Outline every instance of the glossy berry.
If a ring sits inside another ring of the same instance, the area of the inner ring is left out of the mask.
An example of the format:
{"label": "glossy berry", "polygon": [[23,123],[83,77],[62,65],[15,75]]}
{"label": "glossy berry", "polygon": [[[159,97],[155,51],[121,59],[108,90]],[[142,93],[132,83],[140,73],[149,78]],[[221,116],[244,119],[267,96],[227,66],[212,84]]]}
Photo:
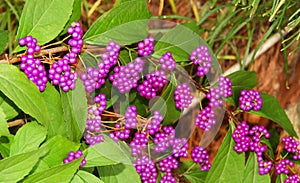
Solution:
{"label": "glossy berry", "polygon": [[297,174],[293,174],[295,175],[292,175],[286,178],[284,182],[285,183],[300,183],[300,179],[298,175]]}
{"label": "glossy berry", "polygon": [[105,94],[99,94],[95,97],[94,98],[94,102],[98,105],[97,109],[100,114],[104,113],[103,112],[106,108],[106,103],[107,105],[106,98]]}
{"label": "glossy berry", "polygon": [[207,150],[206,151],[203,147],[197,146],[196,146],[192,149],[191,154],[192,159],[195,163],[199,163],[200,167],[200,170],[205,171],[209,170],[211,167],[211,163],[209,161],[209,156]]}
{"label": "glossy berry", "polygon": [[296,141],[297,140],[290,136],[286,137],[283,137],[282,140],[283,144],[284,142],[284,149],[288,152],[292,153],[296,153],[298,149],[298,147],[300,144],[300,142]]}
{"label": "glossy berry", "polygon": [[152,183],[156,183],[157,176],[157,172],[156,168],[155,163],[146,156],[142,156],[141,158],[136,158],[136,160],[133,164],[138,174],[139,174],[142,181],[143,182]]}
{"label": "glossy berry", "polygon": [[142,154],[144,148],[145,149],[147,146],[148,142],[148,138],[146,133],[140,133],[136,132],[135,135],[134,139],[132,140],[130,144],[132,155],[133,156],[137,156],[138,154]]}
{"label": "glossy berry", "polygon": [[150,119],[146,126],[146,130],[150,135],[154,135],[155,133],[159,131],[161,124],[161,123],[164,118],[157,109],[153,112],[154,114]]}
{"label": "glossy berry", "polygon": [[130,133],[130,129],[125,128],[123,124],[121,123],[116,123],[114,127],[116,129],[111,133],[109,134],[112,139],[117,142],[120,139],[125,139],[129,138]]}
{"label": "glossy berry", "polygon": [[232,88],[231,90],[232,84],[230,78],[222,76],[219,77],[218,87],[220,90],[220,95],[226,98],[232,95]]}
{"label": "glossy berry", "polygon": [[157,92],[167,83],[167,78],[165,72],[161,70],[157,70],[147,75],[146,74],[146,79],[144,80],[142,84],[139,85],[137,89],[141,96],[147,98],[145,99],[150,99],[156,97]]}
{"label": "glossy berry", "polygon": [[[75,159],[79,159],[83,154],[81,150],[77,150],[76,152],[71,151],[70,153],[69,151],[68,157],[63,160],[64,164],[74,161]],[[80,167],[84,166],[86,163],[85,157],[80,164]]]}
{"label": "glossy berry", "polygon": [[174,92],[175,107],[181,110],[185,109],[183,108],[188,108],[188,107],[192,102],[193,97],[191,93],[191,90],[188,84],[187,83],[177,84],[175,91]]}
{"label": "glossy berry", "polygon": [[114,74],[110,75],[110,79],[112,82],[113,86],[114,86],[118,89],[120,93],[124,93],[129,91],[133,88],[135,88],[137,87],[137,83],[139,79],[139,72],[140,74],[143,70],[144,61],[140,58],[138,56],[135,60],[135,62],[131,62],[126,66],[115,67],[114,70]]}
{"label": "glossy berry", "polygon": [[171,172],[172,169],[177,169],[178,167],[178,162],[175,158],[170,155],[160,161],[159,163],[158,161],[158,165],[161,171],[164,172]]}
{"label": "glossy berry", "polygon": [[272,161],[260,161],[258,164],[259,170],[259,174],[261,175],[268,174],[270,171],[272,167]]}
{"label": "glossy berry", "polygon": [[137,125],[137,121],[136,116],[137,118],[136,106],[129,106],[126,110],[125,115],[124,113],[125,119],[125,128],[130,129],[135,129]]}
{"label": "glossy berry", "polygon": [[153,139],[154,145],[155,143],[154,150],[156,152],[164,152],[167,148],[171,147],[172,143],[174,142],[175,136],[175,131],[172,126],[164,126],[162,132],[158,133],[155,134],[155,138]]}
{"label": "glossy berry", "polygon": [[197,71],[197,75],[199,76],[203,76],[208,73],[212,65],[212,58],[210,54],[207,46],[202,45],[193,50],[190,56],[190,60],[196,65],[198,65]]}
{"label": "glossy berry", "polygon": [[138,54],[142,56],[147,56],[151,54],[153,52],[154,48],[154,38],[150,37],[143,40],[143,41],[138,43]]}
{"label": "glossy berry", "polygon": [[256,111],[260,110],[262,106],[262,99],[259,92],[254,90],[248,90],[250,91],[244,90],[242,90],[239,99],[240,104],[240,108],[245,111],[248,111],[252,109]]}
{"label": "glossy berry", "polygon": [[170,72],[172,72],[176,67],[176,63],[173,57],[171,52],[167,52],[161,56],[159,60],[160,64],[161,64],[161,68]]}
{"label": "glossy berry", "polygon": [[234,147],[233,148],[236,152],[240,153],[248,151],[250,146],[251,138],[249,136],[248,137],[250,128],[249,125],[245,122],[247,121],[243,121],[241,124],[237,125],[237,126],[234,131],[232,135],[232,137],[236,143]]}
{"label": "glossy berry", "polygon": [[276,165],[275,168],[277,174],[281,174],[282,173],[287,174],[289,173],[289,169],[288,171],[287,166],[291,166],[290,167],[294,166],[294,163],[291,161],[287,159],[284,159],[280,161],[279,164]]}
{"label": "glossy berry", "polygon": [[174,178],[170,172],[168,172],[161,178],[160,183],[177,183],[177,181],[175,177]]}
{"label": "glossy berry", "polygon": [[213,109],[210,107],[208,106],[206,107],[200,111],[196,119],[195,124],[195,125],[201,129],[203,129],[205,131],[209,131],[211,129],[212,125],[213,125],[217,122],[216,121],[214,117],[214,113],[215,114]]}
{"label": "glossy berry", "polygon": [[171,144],[172,148],[172,152],[173,156],[177,158],[180,157],[187,157],[188,155],[188,150],[187,152],[188,146],[187,139],[183,138],[175,138],[175,139]]}

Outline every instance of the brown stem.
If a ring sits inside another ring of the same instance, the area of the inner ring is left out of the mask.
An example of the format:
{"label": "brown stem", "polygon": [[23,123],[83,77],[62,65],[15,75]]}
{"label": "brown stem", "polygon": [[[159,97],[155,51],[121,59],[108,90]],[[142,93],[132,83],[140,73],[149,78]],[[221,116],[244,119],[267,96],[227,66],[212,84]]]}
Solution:
{"label": "brown stem", "polygon": [[8,127],[18,126],[21,125],[25,124],[25,122],[23,119],[19,119],[14,121],[8,122]]}

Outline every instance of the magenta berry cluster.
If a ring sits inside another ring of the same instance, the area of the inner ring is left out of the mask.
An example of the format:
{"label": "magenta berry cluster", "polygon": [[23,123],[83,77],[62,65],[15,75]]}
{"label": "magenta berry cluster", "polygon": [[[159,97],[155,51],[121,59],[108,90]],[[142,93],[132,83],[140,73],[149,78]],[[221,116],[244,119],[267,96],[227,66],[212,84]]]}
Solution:
{"label": "magenta berry cluster", "polygon": [[26,36],[26,37],[19,39],[19,45],[22,46],[27,46],[26,55],[22,56],[20,60],[21,60],[20,69],[24,71],[30,81],[32,81],[38,88],[41,92],[45,90],[47,81],[48,81],[47,74],[44,67],[41,63],[40,59],[38,58],[34,58],[34,53],[36,52],[40,52],[40,47],[37,43],[37,40],[31,36]]}
{"label": "magenta berry cluster", "polygon": [[158,165],[161,171],[164,172],[171,172],[173,168],[174,169],[177,169],[178,167],[178,162],[175,158],[170,155],[168,156],[160,161],[159,160]]}
{"label": "magenta berry cluster", "polygon": [[273,165],[272,161],[264,161],[263,157],[263,153],[265,153],[268,147],[261,142],[261,137],[263,136],[268,139],[270,136],[269,132],[266,130],[264,126],[253,126],[251,129],[247,122],[244,121],[236,127],[232,135],[233,140],[237,143],[235,145],[233,148],[237,153],[247,152],[249,150],[256,153],[259,167],[259,172],[262,176],[262,174],[266,174],[269,172]]}
{"label": "magenta berry cluster", "polygon": [[208,73],[212,65],[212,58],[210,54],[209,50],[207,46],[202,45],[193,50],[190,56],[190,60],[196,65],[198,65],[197,71],[197,75],[199,76],[203,76]]}
{"label": "magenta berry cluster", "polygon": [[294,174],[290,176],[285,179],[284,183],[300,183],[300,179],[298,175],[296,174]]}
{"label": "magenta berry cluster", "polygon": [[130,129],[135,128],[136,128],[137,123],[136,116],[137,118],[136,106],[128,106],[126,110],[124,115],[124,119],[119,122],[115,124],[115,132],[114,130],[111,134],[110,132],[110,136],[114,141],[118,141],[118,139],[126,139],[129,137],[130,133]]}
{"label": "magenta berry cluster", "polygon": [[168,172],[164,175],[163,176],[160,181],[160,183],[177,183],[177,181],[175,177],[174,178],[170,172]]}
{"label": "magenta berry cluster", "polygon": [[187,139],[185,138],[176,138],[172,141],[171,142],[172,148],[172,152],[173,156],[177,158],[180,157],[185,157],[185,159],[188,155],[188,150],[187,152],[188,146]]}
{"label": "magenta berry cluster", "polygon": [[298,147],[300,144],[300,142],[296,141],[293,137],[289,136],[290,137],[286,137],[282,138],[282,142],[284,143],[284,149],[288,152],[293,154],[293,159],[296,160],[300,160],[300,149],[298,149]]}
{"label": "magenta berry cluster", "polygon": [[102,61],[98,63],[98,67],[95,68],[90,66],[86,68],[86,72],[81,74],[80,78],[84,84],[85,89],[87,92],[91,92],[95,90],[95,89],[99,89],[105,82],[107,76],[110,70],[110,68],[117,64],[117,60],[119,55],[120,45],[119,45],[113,41],[110,41],[106,47],[105,49],[106,51],[105,52],[101,54]]}
{"label": "magenta berry cluster", "polygon": [[137,156],[138,154],[142,154],[143,150],[147,147],[148,142],[148,138],[146,133],[140,133],[136,132],[135,135],[134,139],[132,140],[130,144],[132,155],[133,156]]}
{"label": "magenta berry cluster", "polygon": [[153,115],[150,119],[146,126],[146,130],[150,135],[154,135],[155,133],[159,131],[161,124],[162,120],[163,122],[163,117],[158,110],[155,110]]}
{"label": "magenta berry cluster", "polygon": [[255,90],[242,90],[239,99],[240,104],[240,108],[245,111],[248,111],[252,109],[256,111],[260,110],[262,106],[262,99],[259,92]]}
{"label": "magenta berry cluster", "polygon": [[167,52],[161,56],[159,60],[161,67],[161,68],[170,72],[172,72],[176,67],[176,63],[173,57],[171,52]]}
{"label": "magenta berry cluster", "polygon": [[[68,157],[63,160],[64,165],[65,164],[73,161],[76,159],[79,159],[83,154],[81,150],[77,150],[76,152],[71,151],[70,153],[69,151]],[[80,167],[84,166],[86,164],[86,160],[84,157],[80,164]]]}
{"label": "magenta berry cluster", "polygon": [[146,79],[139,85],[137,89],[141,96],[147,98],[145,99],[150,99],[156,97],[157,93],[167,82],[167,77],[164,71],[160,70],[156,70],[156,71],[146,75]]}
{"label": "magenta berry cluster", "polygon": [[101,119],[101,115],[105,109],[107,104],[105,95],[104,94],[100,94],[95,97],[94,98],[94,102],[96,103],[89,108],[88,109],[88,117],[86,121],[86,130],[84,136],[84,137],[86,140],[86,144],[92,146],[99,143],[104,141],[104,138],[101,134],[100,136],[101,128],[101,123],[102,125]]}
{"label": "magenta berry cluster", "polygon": [[211,167],[211,163],[209,161],[209,156],[207,150],[202,147],[198,146],[196,146],[192,149],[191,154],[192,159],[195,163],[199,163],[200,167],[200,170],[205,171],[209,170]]}
{"label": "magenta berry cluster", "polygon": [[112,82],[113,86],[114,86],[118,89],[120,93],[124,93],[129,91],[133,88],[136,88],[138,83],[139,77],[139,72],[140,74],[143,70],[144,61],[140,58],[138,57],[132,62],[128,63],[128,65],[126,66],[115,67],[114,70],[114,74],[110,75],[110,79]]}
{"label": "magenta berry cluster", "polygon": [[200,111],[195,121],[195,125],[199,128],[202,129],[207,132],[211,129],[212,125],[216,124],[216,121],[214,117],[215,115],[215,113],[212,107],[208,106],[206,107]]}
{"label": "magenta berry cluster", "polygon": [[170,126],[164,126],[163,129],[163,131],[155,134],[155,138],[153,139],[154,145],[155,143],[154,150],[156,152],[162,152],[166,151],[167,148],[171,147],[172,143],[175,139],[175,130]]}
{"label": "magenta berry cluster", "polygon": [[276,173],[278,174],[285,173],[283,174],[287,174],[289,173],[289,169],[288,171],[287,166],[291,166],[290,167],[294,166],[294,163],[291,161],[287,159],[284,159],[280,161],[275,167]]}
{"label": "magenta berry cluster", "polygon": [[138,54],[141,56],[147,56],[151,54],[152,54],[152,53],[154,49],[154,38],[150,37],[143,40],[143,41],[138,43]]}
{"label": "magenta berry cluster", "polygon": [[142,181],[142,182],[155,183],[156,183],[157,175],[157,170],[154,162],[146,156],[143,156],[139,158],[136,158],[136,160],[133,164],[138,174],[139,174]]}
{"label": "magenta berry cluster", "polygon": [[188,108],[188,107],[192,102],[193,97],[191,93],[191,90],[188,84],[187,83],[177,84],[175,91],[174,92],[174,99],[176,108],[183,110],[184,108]]}
{"label": "magenta berry cluster", "polygon": [[67,30],[68,34],[70,34],[72,38],[67,43],[71,46],[70,53],[67,53],[63,58],[58,61],[53,63],[51,68],[49,70],[49,78],[52,82],[53,85],[59,85],[62,89],[62,90],[66,92],[75,88],[75,85],[77,77],[77,73],[73,70],[71,69],[71,65],[75,64],[77,62],[76,58],[77,56],[80,52],[82,48],[83,44],[82,35],[83,37],[83,32],[80,26],[80,22],[73,22],[69,28]]}

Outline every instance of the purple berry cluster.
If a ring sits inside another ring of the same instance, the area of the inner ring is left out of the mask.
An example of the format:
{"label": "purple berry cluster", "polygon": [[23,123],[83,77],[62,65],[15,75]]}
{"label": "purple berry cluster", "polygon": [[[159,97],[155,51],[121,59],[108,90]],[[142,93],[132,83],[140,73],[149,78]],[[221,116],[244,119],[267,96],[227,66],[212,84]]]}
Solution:
{"label": "purple berry cluster", "polygon": [[152,117],[149,121],[146,126],[146,130],[150,135],[154,135],[155,133],[159,131],[161,124],[162,120],[163,122],[163,117],[158,110],[156,110],[152,113],[154,113]]}
{"label": "purple berry cluster", "polygon": [[206,107],[200,111],[195,121],[195,125],[201,129],[202,129],[207,132],[211,129],[212,125],[213,125],[217,122],[216,121],[214,117],[215,113],[212,107],[208,106]]}
{"label": "purple berry cluster", "polygon": [[[65,164],[73,161],[76,159],[79,159],[83,154],[81,150],[77,150],[76,152],[71,151],[70,153],[69,151],[68,157],[63,160],[64,165]],[[86,159],[84,158],[80,164],[80,167],[84,166],[86,163]]]}
{"label": "purple berry cluster", "polygon": [[188,150],[187,152],[188,146],[187,139],[185,138],[175,138],[174,141],[171,141],[172,149],[173,156],[177,158],[180,157],[185,157],[185,159],[188,155]]}
{"label": "purple berry cluster", "polygon": [[83,39],[82,41],[83,32],[80,26],[80,22],[73,22],[69,28],[67,30],[68,34],[69,34],[73,37],[67,43],[71,46],[70,53],[67,53],[63,58],[58,61],[53,63],[51,68],[49,70],[49,78],[52,82],[53,85],[59,85],[62,89],[62,90],[66,92],[75,88],[75,84],[77,77],[77,73],[73,70],[71,69],[71,65],[76,63],[77,59],[76,61],[77,54],[79,54],[83,45]]}
{"label": "purple berry cluster", "polygon": [[31,36],[26,36],[26,37],[19,39],[19,45],[22,46],[27,46],[26,55],[22,56],[21,59],[20,69],[24,71],[30,81],[32,81],[38,88],[41,92],[45,90],[47,81],[48,81],[47,74],[44,67],[41,63],[40,59],[38,58],[34,58],[34,53],[36,52],[40,52],[40,47],[37,43],[37,40]]}
{"label": "purple berry cluster", "polygon": [[144,57],[149,55],[152,54],[152,53],[154,49],[154,38],[150,37],[143,40],[143,41],[138,43],[138,53],[139,55],[144,56]]}
{"label": "purple berry cluster", "polygon": [[110,132],[110,136],[114,141],[118,141],[118,139],[126,139],[129,137],[130,133],[130,129],[135,128],[136,128],[137,123],[136,116],[137,118],[136,106],[128,106],[126,110],[124,115],[124,119],[119,122],[115,124],[115,129],[111,134]]}
{"label": "purple berry cluster", "polygon": [[300,183],[300,179],[298,175],[297,174],[293,174],[295,175],[292,175],[286,178],[284,182],[285,183]]}
{"label": "purple berry cluster", "polygon": [[205,171],[209,170],[211,167],[211,163],[209,161],[209,156],[207,150],[202,147],[198,146],[196,146],[192,149],[191,154],[191,156],[193,160],[195,163],[199,163],[200,166],[200,170]]}
{"label": "purple berry cluster", "polygon": [[300,142],[296,141],[293,137],[289,136],[290,137],[284,137],[283,136],[282,141],[284,144],[284,149],[288,152],[293,154],[293,159],[296,160],[300,160],[300,149],[298,149],[298,147],[300,144]]}
{"label": "purple berry cluster", "polygon": [[198,65],[197,71],[197,75],[199,76],[203,76],[208,73],[212,65],[212,58],[210,54],[207,46],[202,45],[193,50],[190,56],[190,60],[196,65]]}
{"label": "purple berry cluster", "polygon": [[130,144],[132,155],[133,156],[137,156],[138,154],[142,154],[144,148],[145,149],[147,146],[148,142],[148,138],[146,133],[140,133],[136,132],[135,135],[134,139],[132,140]]}
{"label": "purple berry cluster", "polygon": [[263,153],[265,153],[268,147],[261,142],[261,137],[263,136],[266,138],[270,138],[270,134],[269,133],[265,128],[264,126],[253,126],[250,130],[250,126],[244,121],[236,127],[232,135],[232,137],[236,143],[234,147],[232,148],[238,153],[240,153],[245,152],[249,150],[256,153],[257,155],[257,159],[259,167],[259,172],[262,176],[262,174],[267,174],[270,170],[272,167],[272,161],[264,161],[263,158]]}
{"label": "purple berry cluster", "polygon": [[160,70],[156,70],[156,71],[146,75],[146,79],[144,80],[142,84],[139,85],[137,89],[141,96],[147,98],[145,99],[150,99],[156,97],[157,92],[167,83],[167,77],[164,71]]}
{"label": "purple berry cluster", "polygon": [[137,83],[139,79],[139,72],[140,74],[143,70],[144,61],[141,58],[137,57],[134,62],[131,62],[126,66],[115,67],[114,70],[114,74],[110,75],[110,79],[112,82],[113,86],[114,86],[118,89],[120,93],[124,93],[129,91],[133,88],[135,88],[137,87]]}
{"label": "purple berry cluster", "polygon": [[112,41],[110,41],[106,47],[105,49],[106,51],[105,52],[101,54],[102,62],[99,62],[97,68],[89,67],[86,68],[86,73],[82,73],[80,77],[84,84],[85,89],[87,92],[91,92],[95,90],[95,89],[99,89],[105,82],[107,76],[112,66],[116,65],[119,54],[120,47],[121,46],[116,43]]}
{"label": "purple berry cluster", "polygon": [[259,92],[254,90],[242,90],[239,99],[240,104],[240,108],[245,111],[248,111],[252,109],[256,111],[260,110],[262,106],[262,99]]}
{"label": "purple berry cluster", "polygon": [[158,165],[161,171],[164,172],[171,172],[172,169],[177,169],[178,167],[178,162],[175,158],[170,155],[160,161],[159,163],[158,161]]}
{"label": "purple berry cluster", "polygon": [[136,158],[136,160],[133,164],[138,174],[139,174],[142,181],[142,182],[147,183],[156,183],[157,175],[157,170],[154,162],[151,160],[146,156],[142,156],[141,158]]}
{"label": "purple berry cluster", "polygon": [[188,108],[188,107],[192,102],[193,97],[191,93],[191,90],[188,84],[187,83],[177,84],[175,91],[174,92],[175,107],[181,110],[185,109],[183,108]]}
{"label": "purple berry cluster", "polygon": [[86,140],[86,144],[92,146],[99,143],[104,141],[104,138],[101,134],[100,136],[101,128],[101,124],[102,124],[100,115],[102,114],[106,107],[106,98],[104,94],[100,94],[95,97],[94,96],[94,100],[95,104],[91,106],[88,110],[88,118],[86,121],[86,130],[84,136],[84,137]]}
{"label": "purple berry cluster", "polygon": [[291,161],[287,159],[284,159],[280,161],[275,167],[276,173],[278,174],[285,173],[283,174],[287,174],[289,173],[289,169],[288,171],[287,166],[291,166],[290,167],[294,166],[294,163]]}
{"label": "purple berry cluster", "polygon": [[163,54],[159,60],[160,64],[161,64],[161,68],[170,72],[172,72],[176,67],[176,63],[173,57],[171,52],[165,52],[167,53]]}
{"label": "purple berry cluster", "polygon": [[157,152],[164,152],[169,147],[171,147],[172,143],[175,139],[175,130],[170,126],[164,126],[162,132],[158,133],[155,134],[155,138],[153,139],[154,145],[155,143],[154,151]]}
{"label": "purple berry cluster", "polygon": [[177,181],[175,177],[174,178],[170,172],[168,172],[161,178],[160,183],[176,183]]}

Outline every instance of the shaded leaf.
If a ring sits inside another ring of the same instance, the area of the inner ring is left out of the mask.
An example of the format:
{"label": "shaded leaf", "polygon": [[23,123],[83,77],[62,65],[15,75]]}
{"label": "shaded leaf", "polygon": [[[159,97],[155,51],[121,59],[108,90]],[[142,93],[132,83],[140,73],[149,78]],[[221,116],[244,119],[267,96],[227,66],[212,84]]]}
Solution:
{"label": "shaded leaf", "polygon": [[213,164],[212,165],[211,169],[209,171],[205,182],[208,183],[214,183],[221,182],[219,183],[227,182],[242,183],[243,181],[243,177],[245,165],[245,154],[243,153],[239,154],[234,151],[232,147],[236,144],[235,143],[231,136],[234,129],[234,126],[231,121],[230,126],[230,127],[223,141],[221,146],[219,148]]}
{"label": "shaded leaf", "polygon": [[0,152],[3,158],[5,158],[9,157],[10,153],[10,146],[13,141],[14,137],[13,135],[10,135],[6,136],[1,136],[0,139]]}
{"label": "shaded leaf", "polygon": [[9,99],[1,92],[0,93],[0,107],[3,111],[5,115],[5,118],[7,121],[12,119],[16,117],[19,113],[20,109]]}
{"label": "shaded leaf", "polygon": [[[63,29],[69,18],[71,14],[74,0],[63,1],[59,0],[42,0],[44,1],[36,0],[26,1],[20,20],[19,27],[17,33],[17,40],[28,35],[30,35],[36,38],[38,42],[38,44],[42,45],[54,39]],[[19,51],[23,49],[18,46],[15,51]]]}
{"label": "shaded leaf", "polygon": [[8,129],[8,125],[6,119],[5,121],[6,116],[3,111],[1,107],[0,109],[0,137],[3,136],[8,136],[10,133]]}
{"label": "shaded leaf", "polygon": [[120,163],[120,164],[104,166],[97,167],[98,172],[102,180],[106,183],[129,182],[127,183],[139,183],[141,182],[140,177],[137,173],[133,165],[125,164]]}
{"label": "shaded leaf", "polygon": [[67,129],[68,133],[70,139],[74,141],[79,142],[83,134],[85,128],[87,116],[87,111],[88,107],[87,104],[86,93],[82,82],[78,79],[77,79],[76,83],[76,87],[74,90],[67,92],[63,92],[61,89],[61,100],[64,113],[64,119],[67,126]]}
{"label": "shaded leaf", "polygon": [[270,177],[268,174],[262,175],[259,174],[259,169],[257,159],[257,157],[255,153],[251,152],[248,158],[247,163],[245,168],[244,173],[243,183],[266,183],[271,182]]}
{"label": "shaded leaf", "polygon": [[277,176],[276,183],[284,183],[285,180],[288,176],[284,174],[280,174]]}
{"label": "shaded leaf", "polygon": [[44,171],[32,174],[25,178],[24,183],[33,183],[31,182],[38,183],[52,183],[54,182],[69,183],[79,166],[83,158],[79,158],[69,163],[51,168]]}
{"label": "shaded leaf", "polygon": [[47,104],[46,106],[49,112],[50,121],[48,129],[48,134],[47,138],[60,134],[60,135],[67,136],[67,128],[66,124],[64,120],[64,115],[62,107],[62,104],[60,99],[60,95],[53,85],[52,85],[49,83],[47,83],[47,85],[46,89],[42,94],[42,95],[44,99]]}
{"label": "shaded leaf", "polygon": [[256,86],[258,82],[257,74],[253,71],[249,72],[250,71],[238,71],[226,76],[226,77],[230,78],[232,85],[232,96],[226,98],[227,102],[228,102],[234,106],[236,107],[239,106],[239,102],[240,92],[245,89],[249,90]]}
{"label": "shaded leaf", "polygon": [[206,171],[199,171],[199,170],[195,172],[189,172],[184,174],[184,177],[189,181],[192,183],[204,183],[208,172]]}
{"label": "shaded leaf", "polygon": [[0,182],[11,183],[17,182],[27,175],[32,169],[38,161],[40,157],[44,155],[47,151],[47,149],[41,149],[21,154],[17,155],[7,158],[1,160],[0,163]]}
{"label": "shaded leaf", "polygon": [[85,171],[79,170],[75,175],[72,180],[71,183],[104,183],[104,182],[94,175]]}
{"label": "shaded leaf", "polygon": [[8,42],[8,37],[9,35],[7,30],[0,30],[0,55],[2,54],[5,49]]}
{"label": "shaded leaf", "polygon": [[280,125],[281,127],[289,133],[289,135],[297,137],[297,135],[291,122],[286,114],[284,110],[281,106],[276,98],[270,95],[264,93],[260,93],[263,102],[262,104],[262,108],[258,111],[250,110],[252,111],[246,111],[251,114],[255,114],[269,119]]}
{"label": "shaded leaf", "polygon": [[36,85],[27,79],[26,75],[23,73],[16,67],[12,65],[2,64],[0,68],[0,90],[21,109],[21,110],[35,118],[38,122],[42,124],[47,128],[49,124],[49,115],[46,106],[46,104],[39,91]]}
{"label": "shaded leaf", "polygon": [[109,11],[105,13],[94,22],[94,23],[89,29],[84,36],[84,40],[90,44],[105,45],[110,41],[113,40],[119,44],[124,45],[133,43],[143,39],[148,36],[148,20],[147,20],[150,16],[148,9],[147,4],[145,0],[132,0],[120,4]]}
{"label": "shaded leaf", "polygon": [[21,127],[17,132],[13,141],[10,148],[10,156],[31,151],[38,149],[39,145],[43,142],[46,137],[47,132],[45,128],[37,123],[38,122],[30,122]]}
{"label": "shaded leaf", "polygon": [[65,34],[66,33],[69,26],[74,22],[78,21],[80,19],[81,11],[81,6],[82,0],[74,0],[72,11],[72,13],[68,21],[65,25],[64,29],[61,34]]}

